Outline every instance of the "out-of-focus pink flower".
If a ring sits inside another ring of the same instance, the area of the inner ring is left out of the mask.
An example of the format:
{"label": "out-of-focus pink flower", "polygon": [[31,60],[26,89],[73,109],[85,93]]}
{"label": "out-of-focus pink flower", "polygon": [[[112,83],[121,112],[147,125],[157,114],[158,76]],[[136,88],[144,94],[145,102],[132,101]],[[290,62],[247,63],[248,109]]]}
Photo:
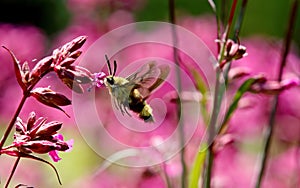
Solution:
{"label": "out-of-focus pink flower", "polygon": [[246,154],[240,151],[236,145],[238,140],[236,140],[228,144],[223,147],[222,150],[218,151],[215,155],[213,171],[212,183],[212,187],[220,188],[224,188],[239,187],[249,188],[253,187],[253,180],[255,180],[255,174],[256,176],[255,169],[255,155]]}
{"label": "out-of-focus pink flower", "polygon": [[165,188],[166,186],[166,184],[164,180],[160,174],[156,172],[151,172],[151,170],[150,169],[146,169],[142,174],[141,178],[140,179],[137,187],[142,188],[150,188],[154,187],[161,188]]}
{"label": "out-of-focus pink flower", "polygon": [[194,33],[202,39],[203,41],[213,53],[216,57],[217,53],[217,46],[215,42],[215,41],[217,38],[217,27],[215,19],[213,16],[204,16],[202,17],[186,17],[179,20],[179,25],[184,27],[190,31]]}
{"label": "out-of-focus pink flower", "polygon": [[144,0],[68,0],[68,5],[70,9],[74,12],[74,16],[79,16],[81,15],[77,13],[83,13],[87,14],[87,12],[92,13],[96,13],[97,11],[105,9],[106,10],[111,11],[116,9],[120,9],[131,10],[131,11],[135,10],[139,8],[144,4]]}
{"label": "out-of-focus pink flower", "polygon": [[272,95],[279,94],[279,93],[289,89],[293,87],[300,86],[300,82],[298,78],[295,78],[291,79],[286,79],[279,82],[280,81],[274,81],[264,80],[261,82],[254,83],[250,89],[251,92],[256,93],[270,94]]}
{"label": "out-of-focus pink flower", "polygon": [[300,168],[299,163],[300,165],[299,154],[300,156],[299,148],[292,147],[277,155],[272,157],[272,159],[269,163],[265,176],[264,175],[265,180],[262,186],[267,188],[269,187],[284,188],[297,187],[299,184],[299,174]]}
{"label": "out-of-focus pink flower", "polygon": [[[110,16],[107,21],[108,29],[108,30],[112,30],[116,28],[127,24],[135,22],[134,21],[133,14],[130,12],[122,10],[117,10],[119,11],[116,11],[112,14]],[[121,18],[123,19],[120,19]]]}
{"label": "out-of-focus pink flower", "polygon": [[253,94],[247,93],[240,102],[240,106],[233,115],[229,123],[229,132],[242,133],[249,136],[254,133],[258,134],[268,122],[268,118],[270,114],[271,102],[271,96],[266,96],[264,93],[272,94],[280,92],[278,110],[277,116],[279,117],[285,114],[295,116],[300,119],[299,108],[296,104],[299,97],[295,97],[300,94],[300,89],[297,85],[299,84],[299,79],[297,76],[298,71],[296,65],[300,63],[300,59],[298,58],[291,52],[287,60],[287,64],[283,74],[283,79],[280,83],[276,81],[278,73],[280,60],[280,55],[281,51],[279,45],[269,40],[256,37],[243,40],[243,44],[247,47],[248,56],[244,57],[243,59],[239,60],[232,64],[232,68],[240,68],[247,69],[248,74],[239,80],[241,81],[236,80],[231,84],[228,92],[229,96],[233,94],[242,82],[245,79],[259,74],[263,74],[267,80],[265,83],[259,83],[252,89],[258,89],[263,93],[259,94]]}
{"label": "out-of-focus pink flower", "polygon": [[[44,54],[46,42],[46,38],[43,32],[37,28],[33,26],[19,26],[8,24],[0,24],[0,46],[4,46],[8,48],[14,52],[21,62],[28,61],[29,67],[33,67],[36,62],[36,58],[41,58]],[[0,59],[1,65],[6,68],[1,69],[0,80],[1,97],[0,98],[0,118],[5,119],[11,115],[6,108],[15,108],[14,103],[17,103],[19,99],[18,89],[16,89],[17,84],[15,78],[14,73],[14,69],[11,57],[9,53],[4,49],[0,47]],[[14,94],[9,94],[10,90],[14,90]],[[10,98],[6,98],[7,95]]]}

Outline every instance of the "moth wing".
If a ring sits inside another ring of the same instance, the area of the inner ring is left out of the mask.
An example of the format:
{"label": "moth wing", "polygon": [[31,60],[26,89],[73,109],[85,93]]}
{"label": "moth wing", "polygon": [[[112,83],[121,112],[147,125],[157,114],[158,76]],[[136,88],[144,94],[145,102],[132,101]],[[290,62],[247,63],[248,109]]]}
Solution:
{"label": "moth wing", "polygon": [[129,80],[129,84],[134,84],[134,89],[138,89],[138,90],[141,94],[145,98],[149,96],[151,92],[164,82],[164,81],[167,77],[170,71],[170,67],[166,65],[164,65],[156,66],[155,62],[151,62],[149,63],[144,65],[137,71],[128,77],[127,76],[127,80]]}
{"label": "moth wing", "polygon": [[170,67],[166,65],[162,65],[158,67],[159,71],[159,75],[154,83],[148,88],[150,92],[151,92],[163,83],[166,79],[169,74],[170,70]]}
{"label": "moth wing", "polygon": [[149,63],[148,63],[139,68],[137,71],[126,78],[129,82],[129,83],[133,83],[136,84],[141,85],[144,87],[149,87],[154,81],[157,76],[155,75],[157,75],[159,71],[155,63],[156,62],[151,62]]}

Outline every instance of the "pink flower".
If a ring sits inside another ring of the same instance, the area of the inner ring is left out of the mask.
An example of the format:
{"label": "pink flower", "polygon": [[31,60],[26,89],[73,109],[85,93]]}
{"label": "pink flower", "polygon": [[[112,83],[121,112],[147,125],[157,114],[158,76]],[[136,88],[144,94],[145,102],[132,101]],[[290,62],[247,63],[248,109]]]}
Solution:
{"label": "pink flower", "polygon": [[18,118],[15,124],[16,128],[13,144],[4,148],[1,152],[9,155],[16,156],[16,155],[20,156],[23,154],[27,155],[33,153],[42,154],[49,153],[52,159],[56,162],[61,159],[57,156],[57,151],[70,151],[73,145],[73,140],[64,141],[62,135],[56,132],[61,129],[63,123],[55,121],[47,122],[46,118],[41,117],[37,118],[35,113],[33,111],[29,116],[27,122],[23,122],[21,118]]}
{"label": "pink flower", "polygon": [[[48,153],[50,157],[51,157],[54,162],[57,162],[62,159],[58,156],[58,150],[53,150]],[[69,149],[64,152],[67,152],[71,151],[73,147],[74,141],[72,138],[71,140],[65,141],[67,144],[69,148]],[[55,138],[59,140],[64,141],[63,136],[64,135],[58,134],[54,136]]]}
{"label": "pink flower", "polygon": [[94,76],[94,82],[98,88],[103,87],[104,87],[104,79],[106,76],[107,75],[103,72],[98,72],[100,73],[95,73]]}
{"label": "pink flower", "polygon": [[[5,46],[13,51],[22,62],[27,61],[30,68],[36,63],[35,59],[42,57],[45,51],[46,38],[43,32],[37,28],[33,26],[18,26],[10,24],[0,24],[0,42],[1,46]],[[17,84],[14,76],[14,69],[11,58],[9,54],[5,49],[1,48],[0,51],[0,61],[2,66],[5,66],[1,70],[0,79],[1,87],[0,108],[0,117],[5,119],[11,115],[16,108],[16,104],[15,103],[19,102],[20,97],[19,92],[21,93],[16,86]]]}

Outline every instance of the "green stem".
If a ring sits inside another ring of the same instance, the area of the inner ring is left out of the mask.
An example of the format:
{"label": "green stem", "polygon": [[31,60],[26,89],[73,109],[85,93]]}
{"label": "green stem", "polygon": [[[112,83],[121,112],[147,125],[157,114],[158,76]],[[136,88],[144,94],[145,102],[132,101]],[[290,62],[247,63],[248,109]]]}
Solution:
{"label": "green stem", "polygon": [[242,24],[244,17],[248,1],[249,0],[243,0],[240,11],[237,22],[236,23],[234,29],[234,34],[233,41],[234,39],[235,43],[238,38]]}
{"label": "green stem", "polygon": [[170,178],[166,170],[166,165],[164,161],[163,163],[163,167],[162,165],[163,171],[163,175],[164,175],[167,187],[168,188],[172,188],[172,184],[171,183]]}
{"label": "green stem", "polygon": [[8,188],[10,182],[15,172],[21,158],[22,157],[17,157],[16,161],[15,162],[12,170],[8,179],[6,183],[5,188]]}
{"label": "green stem", "polygon": [[[180,59],[177,48],[178,41],[176,28],[175,9],[175,0],[169,0],[169,19],[172,24],[172,29],[173,49],[173,56],[176,66],[177,64],[176,69],[177,87],[179,95],[180,96],[182,92],[181,76],[180,69]],[[184,130],[183,117],[181,117],[181,103],[179,97],[176,101],[177,107],[177,114],[179,126],[180,148],[181,146],[180,159],[182,168],[181,183],[181,187],[184,188],[187,186],[187,170],[185,161],[184,157],[185,153],[184,140],[185,142]]]}
{"label": "green stem", "polygon": [[[243,0],[239,14],[238,19],[235,24],[234,29],[234,34],[233,39],[234,41],[239,43],[239,35],[241,28],[245,13],[248,1],[249,0]],[[228,62],[228,64],[224,69],[225,84],[227,87],[228,83],[228,73],[231,67],[231,62]]]}
{"label": "green stem", "polygon": [[[209,146],[207,151],[208,153],[206,172],[204,183],[205,188],[210,188],[211,184],[212,171],[214,158],[213,149],[213,142],[214,138],[216,135],[216,126],[218,117],[220,110],[222,100],[225,89],[225,87],[221,82],[220,77],[222,72],[218,67],[216,70],[216,82],[214,96],[214,100],[213,109],[208,130],[209,134],[208,141]],[[225,32],[225,38],[224,45],[221,46],[221,48],[218,59],[219,65],[222,61],[224,56],[225,46],[227,40],[230,32],[233,19],[237,4],[237,0],[234,0],[232,4],[227,26]]]}
{"label": "green stem", "polygon": [[221,86],[220,79],[217,79],[220,77],[221,71],[220,69],[217,69],[217,73],[216,78],[217,76],[216,82],[214,96],[214,100],[213,109],[209,125],[208,130],[209,135],[208,140],[208,144],[209,144],[207,152],[207,157],[208,155],[207,162],[206,172],[204,186],[206,188],[210,188],[211,183],[211,179],[213,163],[214,156],[213,153],[213,141],[216,134],[216,127],[218,116],[219,113],[223,94]]}
{"label": "green stem", "polygon": [[[270,115],[269,122],[265,135],[265,142],[263,148],[263,153],[261,157],[261,161],[260,165],[259,172],[256,183],[256,188],[260,188],[265,171],[267,162],[268,157],[269,159],[269,154],[271,143],[271,138],[272,138],[275,121],[276,113],[278,105],[278,103],[279,95],[276,95],[273,100],[272,103],[272,110]],[[288,29],[285,38],[283,46],[284,46],[282,53],[280,65],[279,69],[279,73],[277,78],[278,82],[282,80],[283,71],[286,63],[287,56],[289,51],[293,33],[294,28],[295,24],[298,7],[298,0],[294,0],[292,7],[291,13],[290,15]]]}

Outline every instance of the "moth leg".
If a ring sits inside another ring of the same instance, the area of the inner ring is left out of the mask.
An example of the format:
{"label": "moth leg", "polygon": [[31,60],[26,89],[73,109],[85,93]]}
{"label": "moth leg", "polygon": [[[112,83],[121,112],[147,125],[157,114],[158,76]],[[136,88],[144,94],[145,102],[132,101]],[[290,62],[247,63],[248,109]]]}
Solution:
{"label": "moth leg", "polygon": [[117,102],[119,103],[117,104],[119,108],[119,109],[121,112],[124,117],[124,109],[123,111],[121,102]]}
{"label": "moth leg", "polygon": [[129,117],[132,117],[130,113],[128,112],[127,107],[124,106],[124,109],[126,113]]}
{"label": "moth leg", "polygon": [[117,110],[119,110],[118,103],[117,105],[117,100],[116,99],[112,100],[114,101],[114,105]]}
{"label": "moth leg", "polygon": [[124,115],[124,110],[123,110],[120,102],[117,101],[119,100],[114,100],[114,106],[115,106],[117,110],[121,111],[122,115]]}
{"label": "moth leg", "polygon": [[129,105],[128,101],[124,101],[124,103],[122,103],[123,108],[126,113],[130,118],[131,116],[132,115],[128,112],[129,106]]}

